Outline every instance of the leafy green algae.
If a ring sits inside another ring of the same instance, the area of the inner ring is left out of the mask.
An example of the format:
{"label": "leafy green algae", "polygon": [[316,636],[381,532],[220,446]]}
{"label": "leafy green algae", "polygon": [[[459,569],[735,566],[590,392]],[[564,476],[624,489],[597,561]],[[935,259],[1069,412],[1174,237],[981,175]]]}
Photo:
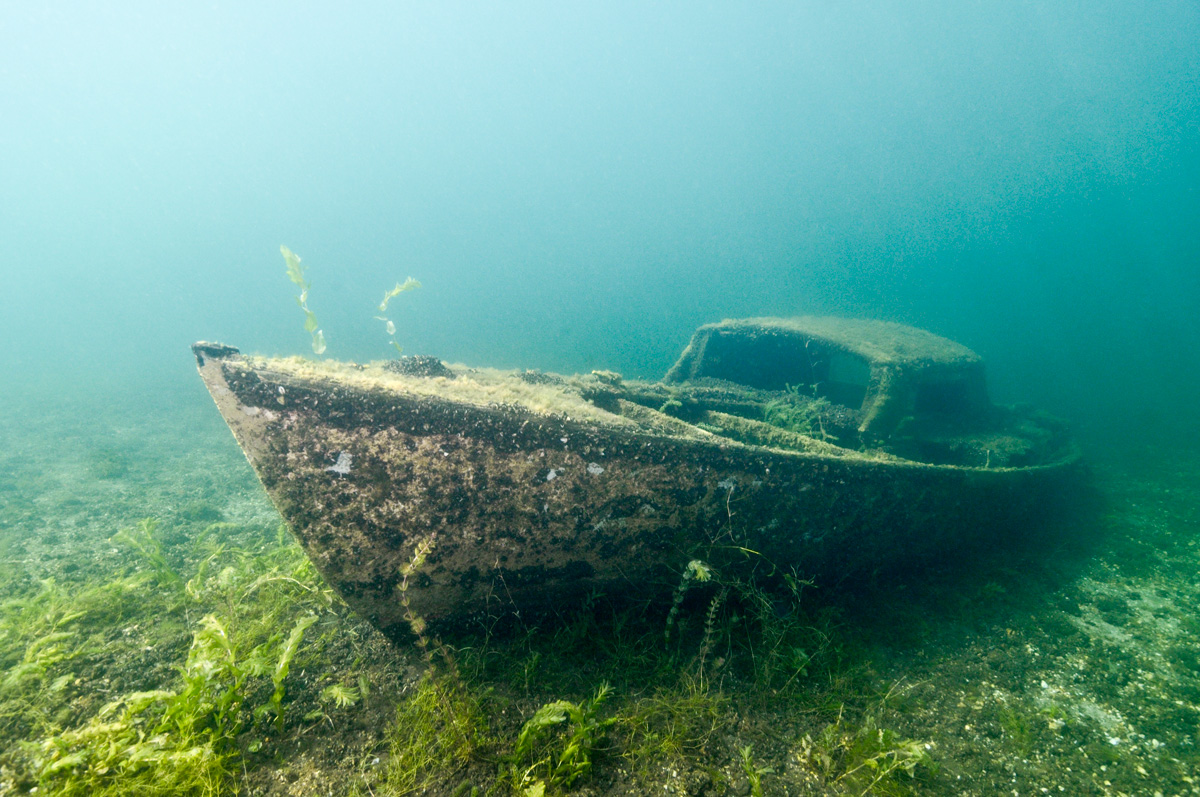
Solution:
{"label": "leafy green algae", "polygon": [[[0,687],[0,715],[10,730],[23,729],[30,741],[21,746],[17,762],[46,794],[217,794],[233,791],[234,766],[247,736],[264,734],[264,717],[273,716],[277,730],[284,720],[287,675],[308,631],[334,602],[296,546],[280,536],[276,547],[253,556],[219,544],[211,547],[187,585],[168,563],[155,533],[158,523],[148,518],[115,536],[139,552],[143,569],[128,576],[77,591],[65,591],[48,581],[33,598],[11,600],[5,607],[0,640],[6,660],[23,647],[21,659],[8,668]],[[107,653],[101,641],[84,635],[109,623],[151,619],[157,613],[187,615],[208,609],[192,628],[192,641],[177,676],[161,688],[131,691],[106,701],[80,724],[72,723],[71,699],[81,681],[72,671]],[[260,684],[271,684],[269,696],[257,706]],[[277,630],[281,620],[292,627],[286,636]],[[209,566],[214,562],[229,563],[217,571]]]}
{"label": "leafy green algae", "polygon": [[296,299],[297,303],[305,315],[304,330],[312,335],[312,349],[315,354],[322,355],[326,349],[326,342],[323,332],[319,327],[319,323],[314,313],[308,308],[308,294],[312,284],[305,279],[305,271],[301,264],[301,258],[284,245],[280,245],[280,250],[285,260],[287,275],[290,281],[298,287],[300,292]]}

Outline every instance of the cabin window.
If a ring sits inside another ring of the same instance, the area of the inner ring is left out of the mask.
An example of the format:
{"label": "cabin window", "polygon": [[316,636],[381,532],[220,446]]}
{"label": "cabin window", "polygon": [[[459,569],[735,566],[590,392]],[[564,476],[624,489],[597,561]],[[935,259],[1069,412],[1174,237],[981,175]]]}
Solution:
{"label": "cabin window", "polygon": [[709,339],[704,355],[704,366],[701,375],[724,379],[751,387],[767,390],[783,390],[790,386],[807,386],[813,384],[814,367],[820,359],[803,346],[797,346],[795,338],[789,335],[765,334],[751,338],[738,335],[716,334]]}
{"label": "cabin window", "polygon": [[871,376],[871,368],[863,358],[837,351],[829,357],[827,374],[825,383],[819,386],[819,393],[835,403],[855,409],[860,408],[865,399]]}
{"label": "cabin window", "polygon": [[865,398],[871,375],[870,365],[862,357],[829,347],[820,341],[767,331],[752,337],[739,334],[714,334],[707,342],[703,357],[703,370],[697,375],[723,379],[763,390],[795,390],[809,396],[819,396],[856,410],[860,408]]}
{"label": "cabin window", "polygon": [[962,415],[970,409],[968,397],[968,383],[964,378],[920,384],[917,391],[914,409],[917,414]]}

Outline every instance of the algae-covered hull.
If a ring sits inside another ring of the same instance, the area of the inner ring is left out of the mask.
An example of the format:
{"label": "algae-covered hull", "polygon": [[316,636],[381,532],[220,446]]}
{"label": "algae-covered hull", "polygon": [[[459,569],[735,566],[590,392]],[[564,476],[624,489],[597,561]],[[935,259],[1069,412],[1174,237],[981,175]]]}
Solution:
{"label": "algae-covered hull", "polygon": [[658,387],[630,388],[607,374],[569,381],[534,373],[507,373],[461,369],[438,376],[405,376],[382,367],[244,357],[229,347],[201,343],[194,347],[201,376],[267,492],[320,571],[350,605],[395,639],[407,637],[414,617],[441,628],[490,617],[552,611],[589,592],[668,599],[690,561],[698,558],[720,569],[778,568],[834,579],[909,557],[936,554],[966,537],[999,540],[1030,523],[1077,475],[1079,460],[1070,446],[1048,453],[1041,465],[1001,468],[922,464],[883,454],[861,455],[821,443],[806,451],[751,444],[714,432],[712,423],[689,423],[645,405]]}

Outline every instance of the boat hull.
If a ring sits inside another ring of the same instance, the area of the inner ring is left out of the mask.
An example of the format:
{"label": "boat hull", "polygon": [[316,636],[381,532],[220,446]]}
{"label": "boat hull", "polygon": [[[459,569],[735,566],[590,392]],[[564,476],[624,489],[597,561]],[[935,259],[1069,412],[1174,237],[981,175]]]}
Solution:
{"label": "boat hull", "polygon": [[357,387],[335,379],[282,373],[251,364],[230,348],[196,346],[200,374],[270,497],[324,577],[355,609],[396,640],[410,637],[414,621],[438,631],[512,615],[527,617],[563,609],[588,592],[668,602],[690,560],[701,559],[721,573],[791,571],[806,579],[837,580],[956,549],[963,541],[1001,542],[1038,522],[1078,478],[1080,465],[1074,452],[1039,467],[1008,469],[967,468],[782,451],[723,439],[650,434],[627,427],[505,405],[484,406],[427,394]]}

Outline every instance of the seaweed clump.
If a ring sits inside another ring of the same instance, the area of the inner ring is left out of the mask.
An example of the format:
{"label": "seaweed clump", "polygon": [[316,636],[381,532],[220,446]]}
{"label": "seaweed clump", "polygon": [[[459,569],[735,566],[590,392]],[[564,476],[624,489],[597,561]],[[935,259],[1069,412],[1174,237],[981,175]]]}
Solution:
{"label": "seaweed clump", "polygon": [[[112,541],[128,547],[138,564],[133,572],[100,585],[68,590],[47,581],[35,597],[8,600],[0,627],[0,661],[7,671],[0,681],[0,730],[28,740],[5,752],[5,766],[23,786],[61,795],[214,794],[230,791],[243,754],[261,749],[271,735],[284,729],[292,667],[308,645],[310,630],[337,602],[281,526],[274,545],[246,551],[220,539],[239,530],[234,524],[213,523],[192,543],[192,565],[185,574],[159,539],[156,520],[146,519],[115,534]],[[101,688],[93,681],[131,636],[145,635],[128,656],[154,659],[160,646],[169,658],[181,630],[191,635],[185,658],[173,676],[154,675],[155,668],[133,665],[125,690],[95,708]],[[108,631],[125,626],[114,638]]]}

